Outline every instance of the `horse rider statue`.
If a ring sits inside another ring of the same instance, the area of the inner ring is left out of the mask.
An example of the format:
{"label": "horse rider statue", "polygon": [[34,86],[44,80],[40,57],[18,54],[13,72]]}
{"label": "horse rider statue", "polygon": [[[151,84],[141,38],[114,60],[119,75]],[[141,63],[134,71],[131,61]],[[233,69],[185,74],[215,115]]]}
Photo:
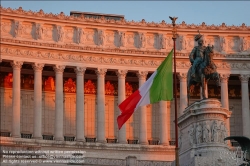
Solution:
{"label": "horse rider statue", "polygon": [[205,51],[206,47],[204,46],[204,42],[202,38],[202,36],[198,30],[199,34],[195,36],[195,41],[199,42],[198,43],[198,46],[195,46],[189,56],[190,61],[192,65],[191,72],[191,77],[195,78],[195,73],[197,68],[201,62],[203,62]]}
{"label": "horse rider statue", "polygon": [[193,91],[195,86],[200,85],[202,88],[202,99],[206,99],[207,97],[207,92],[206,90],[207,86],[207,82],[212,79],[215,80],[217,86],[219,86],[220,80],[219,75],[216,69],[218,69],[217,68],[213,60],[214,54],[214,47],[209,45],[208,46],[204,46],[204,42],[203,41],[202,36],[199,31],[199,34],[195,36],[195,41],[197,41],[199,46],[195,46],[189,56],[190,61],[192,65],[188,71],[187,81],[188,97],[188,105],[191,92]]}

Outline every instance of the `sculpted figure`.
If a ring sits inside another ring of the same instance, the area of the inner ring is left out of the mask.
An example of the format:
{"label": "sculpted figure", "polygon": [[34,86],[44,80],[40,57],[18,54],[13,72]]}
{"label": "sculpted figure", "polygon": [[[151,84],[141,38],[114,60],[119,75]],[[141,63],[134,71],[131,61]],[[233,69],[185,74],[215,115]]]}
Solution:
{"label": "sculpted figure", "polygon": [[43,29],[41,24],[36,24],[36,32],[35,30],[36,34],[36,38],[39,39],[43,39]]}
{"label": "sculpted figure", "polygon": [[185,36],[181,36],[180,38],[181,50],[186,50],[187,42]]}
{"label": "sculpted figure", "polygon": [[140,48],[145,48],[146,42],[146,38],[144,34],[145,33],[140,33],[140,37],[139,35],[140,39]]}
{"label": "sculpted figure", "polygon": [[61,26],[57,26],[57,41],[63,41],[64,33],[63,28]]}
{"label": "sculpted figure", "polygon": [[82,40],[84,32],[82,28],[77,28],[76,34],[77,32],[76,37],[76,41],[78,44],[82,43]]}
{"label": "sculpted figure", "polygon": [[196,138],[197,144],[203,143],[202,142],[202,127],[200,123],[197,123],[196,132]]}
{"label": "sculpted figure", "polygon": [[220,39],[221,52],[226,52],[227,50],[227,41],[225,37],[223,35]]}
{"label": "sculpted figure", "polygon": [[125,47],[126,45],[125,40],[126,42],[126,39],[125,32],[120,32],[119,37],[120,45],[121,47]]}
{"label": "sculpted figure", "polygon": [[194,138],[195,134],[195,131],[194,126],[195,125],[191,124],[190,129],[189,128],[188,132],[190,143],[191,145],[195,144],[195,136]]}
{"label": "sculpted figure", "polygon": [[101,31],[98,31],[98,37],[99,45],[100,45],[104,46],[105,44],[105,35],[103,30],[99,30]]}
{"label": "sculpted figure", "polygon": [[221,139],[220,137],[221,142],[222,142],[227,143],[225,142],[224,142],[224,138],[228,137],[227,136],[227,128],[226,130],[225,122],[221,122],[220,129],[221,135]]}
{"label": "sculpted figure", "polygon": [[219,126],[217,125],[217,121],[215,120],[212,127],[212,141],[215,142],[219,142]]}
{"label": "sculpted figure", "polygon": [[210,135],[211,131],[210,133],[210,127],[206,121],[205,121],[203,125],[203,142],[207,143],[210,142],[211,134]]}
{"label": "sculpted figure", "polygon": [[205,48],[203,40],[202,37],[202,36],[199,32],[199,34],[195,36],[195,41],[199,42],[198,43],[198,46],[195,46],[189,56],[190,61],[192,65],[191,70],[191,77],[195,78],[195,72],[198,66],[202,61],[203,63],[204,53],[205,55],[205,50],[206,46]]}
{"label": "sculpted figure", "polygon": [[160,48],[162,49],[166,49],[166,37],[165,39],[164,34],[161,34],[160,37]]}
{"label": "sculpted figure", "polygon": [[23,27],[21,22],[19,21],[15,21],[15,28],[14,29],[15,37],[20,37],[22,33]]}
{"label": "sculpted figure", "polygon": [[243,37],[241,38],[240,39],[239,49],[241,52],[246,51],[247,51],[247,41],[246,37]]}
{"label": "sculpted figure", "polygon": [[182,146],[182,141],[183,133],[180,131],[178,135],[180,136],[178,138],[179,148],[183,147]]}

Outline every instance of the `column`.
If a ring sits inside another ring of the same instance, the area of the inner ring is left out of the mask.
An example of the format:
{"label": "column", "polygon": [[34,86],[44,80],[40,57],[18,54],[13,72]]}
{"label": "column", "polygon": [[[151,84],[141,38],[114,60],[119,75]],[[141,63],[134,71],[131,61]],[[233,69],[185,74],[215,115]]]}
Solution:
{"label": "column", "polygon": [[42,72],[44,65],[45,64],[34,63],[32,65],[34,72],[34,109],[33,118],[34,122],[33,131],[33,138],[36,139],[42,139]]}
{"label": "column", "polygon": [[178,116],[180,116],[184,113],[183,112],[187,106],[187,73],[178,73],[178,75],[180,82],[180,100]]}
{"label": "column", "polygon": [[159,109],[160,117],[160,144],[163,145],[169,145],[169,136],[170,126],[170,122],[169,120],[170,116],[168,119],[168,110],[169,112],[167,105],[168,105],[168,101],[161,101],[159,102],[160,106],[160,111]]}
{"label": "column", "polygon": [[84,106],[84,75],[86,68],[82,67],[77,67],[75,68],[76,78],[76,113],[76,141],[84,141]]}
{"label": "column", "polygon": [[248,82],[250,75],[250,74],[241,74],[239,77],[241,81],[241,87],[242,103],[242,114],[243,130],[243,136],[245,136],[249,138],[250,138],[250,128],[249,130],[250,122],[250,118],[249,101],[249,95]]}
{"label": "column", "polygon": [[56,65],[53,67],[55,72],[56,77],[56,81],[55,93],[56,91],[55,98],[55,126],[54,130],[55,140],[59,140],[60,141],[64,140],[63,133],[63,103],[63,72],[66,66]]}
{"label": "column", "polygon": [[[118,77],[118,105],[125,100],[126,96],[125,87],[125,79],[127,72],[127,70],[117,70],[116,73]],[[118,135],[118,139],[119,143],[127,144],[126,143],[126,125],[124,124],[120,130],[117,132],[119,132]]]}
{"label": "column", "polygon": [[[143,107],[140,107],[138,111],[139,111],[140,119],[140,125],[139,136],[139,140],[140,144],[148,144],[147,135],[147,111],[146,106],[141,106]],[[136,73],[139,79],[139,87],[140,87],[145,83],[148,72],[149,71],[139,71]]]}
{"label": "column", "polygon": [[97,141],[99,142],[103,142],[107,141],[105,139],[105,75],[107,71],[107,69],[102,69],[98,68],[96,71],[97,77]]}
{"label": "column", "polygon": [[[220,74],[221,88],[221,101],[222,107],[227,109],[228,111],[229,109],[229,104],[228,100],[229,102],[228,93],[228,80],[230,76],[231,75],[227,73],[225,74]],[[230,118],[227,118],[226,121],[226,127],[228,131],[228,136],[230,136]]]}
{"label": "column", "polygon": [[12,137],[20,137],[20,129],[21,123],[20,125],[21,110],[20,99],[21,97],[20,82],[21,68],[23,64],[23,62],[18,61],[14,61],[10,63],[13,69],[13,80],[12,97]]}

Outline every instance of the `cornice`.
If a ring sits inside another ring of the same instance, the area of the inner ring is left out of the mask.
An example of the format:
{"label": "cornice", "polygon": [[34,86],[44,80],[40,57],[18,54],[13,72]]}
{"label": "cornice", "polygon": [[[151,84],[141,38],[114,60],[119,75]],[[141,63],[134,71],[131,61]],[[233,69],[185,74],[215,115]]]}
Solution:
{"label": "cornice", "polygon": [[[77,20],[77,24],[96,24],[96,23],[105,25],[106,26],[124,26],[132,28],[134,27],[147,28],[158,28],[163,30],[164,29],[173,27],[171,23],[166,23],[163,19],[163,21],[159,23],[151,22],[146,22],[143,18],[142,20],[137,22],[137,21],[132,20],[132,21],[125,20],[125,19],[117,21],[113,20],[107,20],[103,18],[96,19],[90,18],[79,17],[69,16],[65,15],[62,11],[60,14],[44,13],[42,9],[38,12],[29,10],[30,11],[23,10],[21,6],[17,9],[15,9],[0,7],[0,11],[2,16],[8,16],[21,17],[39,19],[48,20],[48,19],[55,22],[76,22]],[[176,25],[178,29],[184,29],[191,30],[189,29],[198,30],[196,29],[205,30],[215,30],[242,31],[246,31],[250,30],[250,26],[246,26],[244,23],[240,26],[234,26],[236,25],[228,26],[224,23],[220,25],[206,25],[203,21],[203,23],[199,25],[191,24],[187,24],[184,22],[181,23]]]}

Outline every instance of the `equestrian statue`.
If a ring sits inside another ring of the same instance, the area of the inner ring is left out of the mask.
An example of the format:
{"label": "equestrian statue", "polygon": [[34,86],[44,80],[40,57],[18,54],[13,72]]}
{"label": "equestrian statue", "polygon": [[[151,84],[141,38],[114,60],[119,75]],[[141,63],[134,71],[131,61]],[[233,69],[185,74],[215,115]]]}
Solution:
{"label": "equestrian statue", "polygon": [[199,34],[195,36],[195,41],[197,41],[199,46],[195,46],[189,56],[190,61],[192,65],[188,71],[187,78],[188,100],[188,104],[189,106],[189,101],[190,95],[194,90],[195,86],[201,86],[202,88],[202,99],[206,99],[207,98],[207,94],[206,90],[208,81],[211,79],[215,80],[218,87],[220,84],[220,78],[218,73],[217,72],[217,68],[214,62],[213,63],[214,50],[214,46],[212,45],[204,46],[204,42],[201,34],[199,32]]}

